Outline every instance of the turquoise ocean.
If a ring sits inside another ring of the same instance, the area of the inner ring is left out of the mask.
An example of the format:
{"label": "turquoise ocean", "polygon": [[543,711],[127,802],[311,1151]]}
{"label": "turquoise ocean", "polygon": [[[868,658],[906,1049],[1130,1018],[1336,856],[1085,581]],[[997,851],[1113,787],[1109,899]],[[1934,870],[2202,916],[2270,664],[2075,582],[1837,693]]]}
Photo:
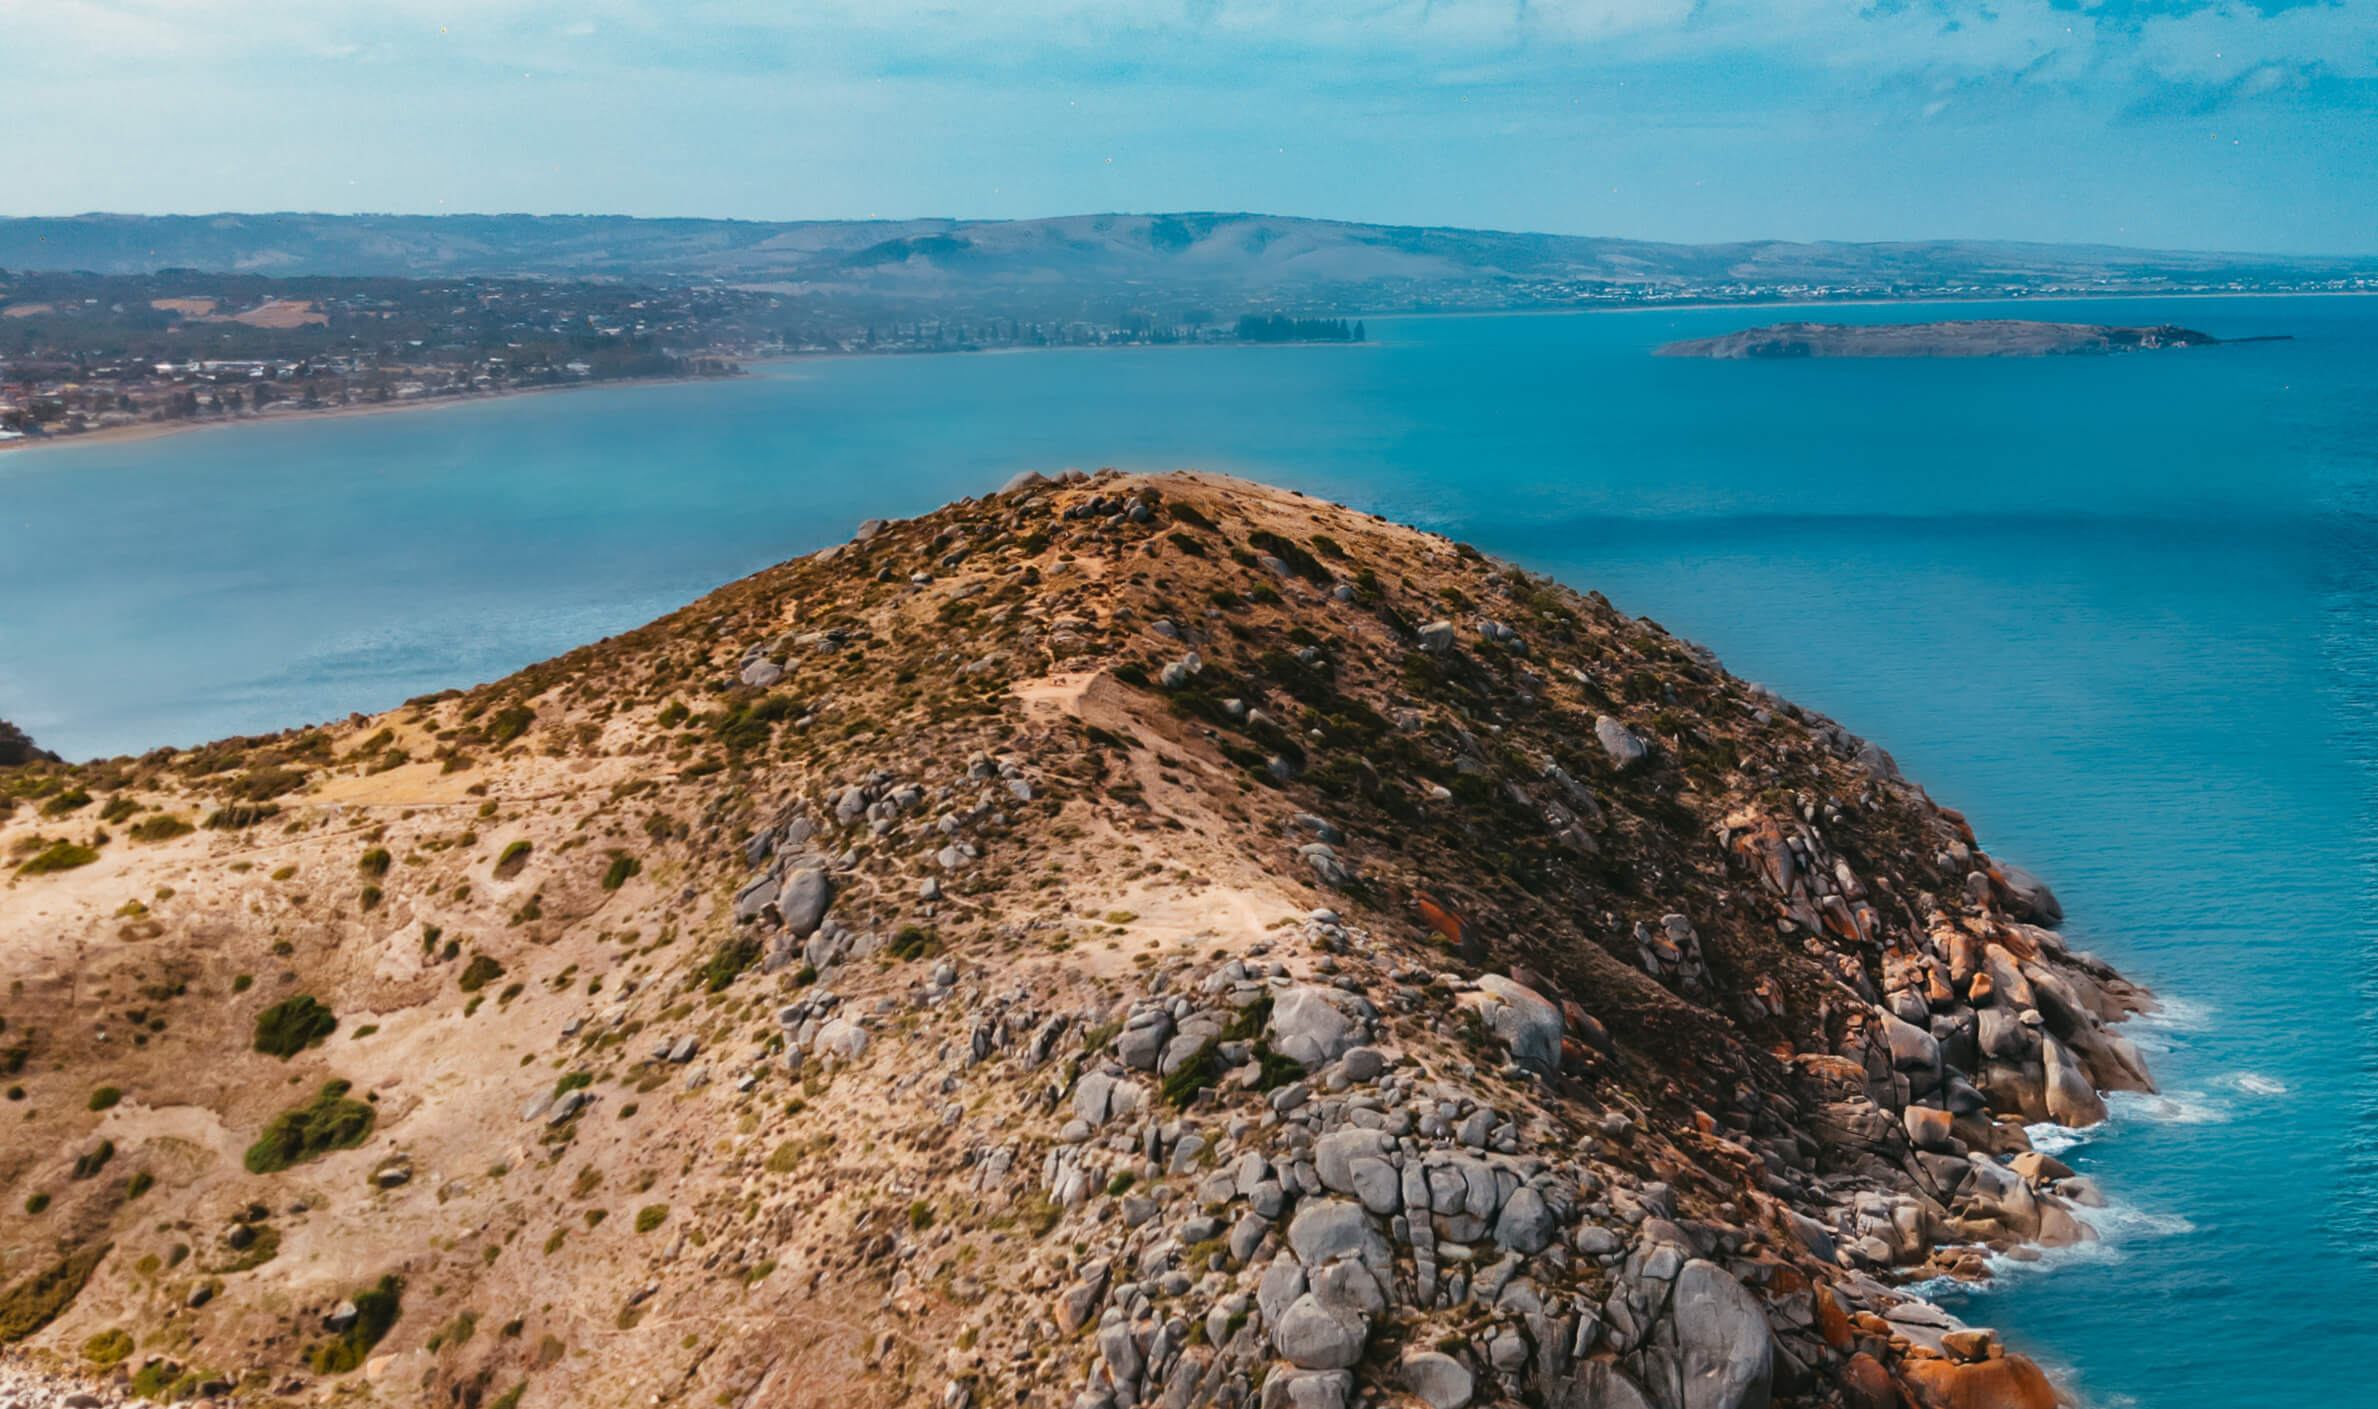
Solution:
{"label": "turquoise ocean", "polygon": [[[1027,469],[1205,467],[1273,480],[1444,532],[1550,573],[1714,648],[1730,667],[1881,741],[1942,802],[1966,810],[1989,850],[2046,876],[2064,899],[2070,934],[2167,998],[2140,1032],[2165,1093],[2128,1099],[2064,1155],[2113,1194],[2101,1241],[1948,1300],[2042,1358],[2089,1404],[2164,1409],[2365,1403],[2378,1341],[2378,333],[2378,300],[2237,298],[2027,304],[2024,316],[2291,335],[2293,340],[2110,359],[1746,363],[1655,360],[1653,346],[1787,316],[1759,309],[1369,320],[1368,346],[1062,352],[784,362],[728,383],[632,387],[0,454],[0,714],[71,757],[118,754],[325,719],[484,679],[656,616],[737,575],[844,538],[860,518],[914,514]],[[2005,306],[1826,309],[1829,320],[2005,316]]]}

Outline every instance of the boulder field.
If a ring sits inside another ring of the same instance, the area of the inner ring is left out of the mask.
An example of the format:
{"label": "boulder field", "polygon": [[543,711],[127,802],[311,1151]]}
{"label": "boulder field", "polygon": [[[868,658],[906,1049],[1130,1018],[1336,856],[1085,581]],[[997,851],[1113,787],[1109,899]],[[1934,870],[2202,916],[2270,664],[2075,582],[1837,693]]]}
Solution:
{"label": "boulder field", "polygon": [[2099,1190],[2029,1142],[2027,1127],[2100,1121],[2105,1091],[2153,1089],[2122,1022],[2152,999],[2060,936],[2057,898],[1845,727],[1739,679],[1658,625],[1444,538],[1218,475],[1039,475],[752,575],[656,622],[491,683],[316,727],[72,766],[31,755],[0,771],[0,1058],[16,1118],[0,1125],[10,1218],[0,1330],[30,1396],[486,1407],[670,1403],[1319,1409],[1526,1404],[1564,1409],[2030,1409],[2059,1399],[2035,1362],[1906,1289],[2089,1237]]}

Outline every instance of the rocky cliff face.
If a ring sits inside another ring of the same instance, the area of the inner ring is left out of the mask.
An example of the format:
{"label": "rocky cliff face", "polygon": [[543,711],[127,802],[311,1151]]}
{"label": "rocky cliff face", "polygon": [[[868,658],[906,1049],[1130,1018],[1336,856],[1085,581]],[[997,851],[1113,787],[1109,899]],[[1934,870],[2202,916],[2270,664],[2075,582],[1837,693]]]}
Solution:
{"label": "rocky cliff face", "polygon": [[2025,1124],[2098,1120],[2101,1091],[2149,1084],[2118,1023],[2146,997],[2057,937],[2057,901],[1844,728],[1747,685],[1657,626],[1446,541],[1294,495],[1204,475],[1022,483],[752,576],[664,620],[489,685],[326,727],[72,769],[37,763],[8,773],[5,1060],[24,1116],[0,1128],[12,1215],[0,1331],[32,1358],[171,1396],[517,1406],[606,1403],[1281,1406],[1533,1403],[1574,1409],[2048,1405],[2056,1395],[2034,1364],[1895,1288],[1920,1275],[1982,1276],[1988,1252],[2085,1239],[2095,1190],[2028,1145]]}

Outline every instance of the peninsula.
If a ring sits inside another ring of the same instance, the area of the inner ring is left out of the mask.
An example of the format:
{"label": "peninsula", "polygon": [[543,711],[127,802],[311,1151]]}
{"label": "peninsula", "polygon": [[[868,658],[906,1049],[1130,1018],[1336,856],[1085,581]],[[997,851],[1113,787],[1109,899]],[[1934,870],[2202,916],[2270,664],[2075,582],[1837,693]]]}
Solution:
{"label": "peninsula", "polygon": [[2058,900],[1845,726],[1746,683],[1656,624],[1452,541],[1298,495],[1211,475],[1020,477],[1017,482],[743,578],[669,616],[497,681],[314,727],[70,766],[21,750],[0,775],[5,1180],[15,1209],[0,1332],[37,1385],[220,1403],[993,1405],[1641,1409],[2051,1409],[2057,1394],[2037,1364],[1910,1289],[2091,1237],[2099,1189],[2029,1141],[2027,1126],[2098,1122],[2102,1089],[2152,1089],[2120,1022],[2152,1000],[2057,934]]}
{"label": "peninsula", "polygon": [[1656,349],[1658,356],[1724,359],[2029,357],[2107,353],[2214,345],[2224,341],[2199,331],[2171,325],[2128,327],[2018,320],[1966,320],[1899,324],[1840,324],[1797,322],[1770,325],[1715,337],[1673,342]]}

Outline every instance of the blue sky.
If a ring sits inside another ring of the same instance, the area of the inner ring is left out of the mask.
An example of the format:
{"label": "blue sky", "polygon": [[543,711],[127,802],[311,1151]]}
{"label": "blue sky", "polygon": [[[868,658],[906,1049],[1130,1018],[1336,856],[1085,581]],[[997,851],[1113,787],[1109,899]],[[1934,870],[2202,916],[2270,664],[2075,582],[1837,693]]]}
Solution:
{"label": "blue sky", "polygon": [[11,52],[0,117],[12,161],[0,213],[259,210],[600,212],[757,218],[1046,215],[1091,210],[1217,209],[1669,239],[1994,237],[2276,251],[2378,252],[2378,0],[1873,0],[974,0],[581,0],[577,1],[0,0],[0,39]]}

